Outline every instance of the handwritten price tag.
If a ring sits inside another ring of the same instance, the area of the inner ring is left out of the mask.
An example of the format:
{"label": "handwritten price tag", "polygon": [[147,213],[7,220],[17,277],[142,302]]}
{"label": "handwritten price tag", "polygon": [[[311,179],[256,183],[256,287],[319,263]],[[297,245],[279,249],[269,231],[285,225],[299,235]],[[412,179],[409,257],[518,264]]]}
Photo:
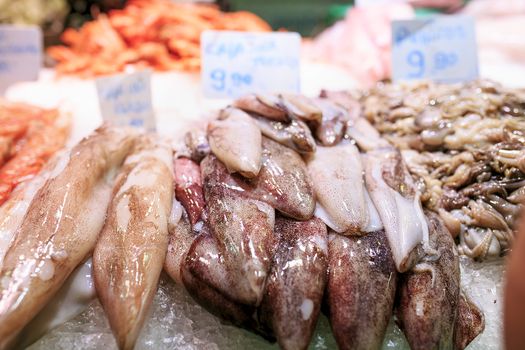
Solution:
{"label": "handwritten price tag", "polygon": [[201,35],[202,67],[201,71],[204,96],[216,98],[234,98],[252,92],[268,92],[273,91],[298,93],[300,89],[300,36],[296,33],[263,33],[220,31],[206,31]]}
{"label": "handwritten price tag", "polygon": [[96,79],[96,84],[101,112],[104,120],[118,126],[132,126],[142,128],[151,131],[155,131],[156,124],[151,99],[151,88],[150,84],[151,76],[151,72],[147,70],[128,74],[120,74]]}
{"label": "handwritten price tag", "polygon": [[29,81],[38,79],[38,75],[42,64],[42,31],[37,27],[22,27],[6,25],[0,25],[0,92],[5,90],[11,84],[21,81]]}
{"label": "handwritten price tag", "polygon": [[392,67],[394,80],[417,79],[429,79],[441,82],[458,82],[472,80],[478,78],[478,64],[474,22],[473,18],[466,16],[439,16],[425,19],[393,21],[392,26]]}

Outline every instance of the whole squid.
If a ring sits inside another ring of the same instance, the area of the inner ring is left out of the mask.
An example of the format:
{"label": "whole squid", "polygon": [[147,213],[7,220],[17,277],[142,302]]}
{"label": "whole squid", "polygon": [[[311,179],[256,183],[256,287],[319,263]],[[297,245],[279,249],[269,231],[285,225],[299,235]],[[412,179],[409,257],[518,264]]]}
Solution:
{"label": "whole squid", "polygon": [[208,137],[211,150],[215,156],[222,161],[230,172],[237,172],[248,178],[256,177],[259,172],[261,165],[261,132],[256,123],[248,114],[239,109],[230,108],[221,111],[219,118],[210,122],[208,126]]}
{"label": "whole squid", "polygon": [[274,141],[264,137],[263,139],[262,166],[258,176],[252,179],[246,179],[239,175],[225,176],[222,181],[232,190],[245,197],[265,202],[283,214],[287,216],[301,220],[305,220],[312,217],[315,207],[315,200],[313,186],[305,164],[301,157],[294,151]]}
{"label": "whole squid", "polygon": [[363,233],[370,220],[369,205],[367,200],[360,155],[356,146],[349,143],[344,143],[333,147],[318,147],[317,153],[308,161],[308,171],[313,181],[317,202],[316,215],[322,219],[328,226],[337,232],[343,234],[350,232],[356,233]]}
{"label": "whole squid", "polygon": [[232,277],[232,269],[220,250],[217,240],[204,229],[194,240],[189,250],[183,259],[180,271],[180,275],[183,285],[193,298],[211,312],[235,325],[256,331],[260,328],[255,317],[256,307],[253,303],[249,304],[244,302],[243,297],[239,298],[238,283],[236,279]]}
{"label": "whole squid", "polygon": [[112,173],[119,167],[137,138],[129,130],[102,126],[72,149],[70,158],[62,171],[51,177],[37,193],[31,204],[23,221],[17,231],[15,240],[7,252],[0,275],[0,348],[6,348],[19,331],[39,312],[60,288],[69,275],[93,250],[98,234],[103,226],[107,207],[110,201]]}
{"label": "whole squid", "polygon": [[397,273],[388,242],[384,230],[372,231],[363,236],[349,234],[342,236],[332,232],[329,236],[328,254],[329,258],[328,282],[326,298],[329,309],[329,317],[334,336],[340,349],[381,349],[386,330],[392,313],[396,288]]}
{"label": "whole squid", "polygon": [[437,255],[421,262],[412,270],[401,275],[398,287],[399,291],[399,300],[397,308],[397,313],[400,325],[405,334],[411,349],[417,350],[444,349],[452,349],[454,344],[454,326],[457,320],[460,301],[460,274],[458,253],[452,237],[437,214],[427,211],[428,224],[429,230],[430,246],[437,251]]}
{"label": "whole squid", "polygon": [[420,260],[421,250],[432,251],[428,247],[428,228],[419,198],[420,194],[417,190],[399,152],[392,148],[380,148],[367,152],[364,158],[366,186],[381,218],[398,272],[406,272]]}
{"label": "whole squid", "polygon": [[101,232],[93,255],[94,277],[97,293],[108,319],[120,349],[133,349],[156,291],[168,247],[168,222],[172,207],[173,193],[173,184],[172,151],[169,145],[154,141],[152,137],[145,136],[137,142],[133,151],[127,158],[117,178],[105,225]]}
{"label": "whole squid", "polygon": [[279,244],[273,259],[273,263],[266,287],[265,294],[261,306],[261,321],[272,329],[282,349],[307,349],[316,326],[326,281],[327,259],[328,259],[326,227],[322,221],[316,218],[305,221],[296,221],[284,218],[276,218],[275,233],[279,240]]}
{"label": "whole squid", "polygon": [[231,176],[223,165],[215,156],[209,155],[201,163],[201,169],[208,216],[208,222],[211,235],[216,241],[226,268],[228,272],[227,277],[229,283],[236,287],[232,290],[225,290],[219,286],[213,286],[226,294],[233,293],[232,298],[236,301],[249,305],[258,305],[262,298],[264,285],[269,271],[276,241],[273,232],[275,217],[274,209],[265,202],[244,197],[231,188],[228,184],[232,182]]}

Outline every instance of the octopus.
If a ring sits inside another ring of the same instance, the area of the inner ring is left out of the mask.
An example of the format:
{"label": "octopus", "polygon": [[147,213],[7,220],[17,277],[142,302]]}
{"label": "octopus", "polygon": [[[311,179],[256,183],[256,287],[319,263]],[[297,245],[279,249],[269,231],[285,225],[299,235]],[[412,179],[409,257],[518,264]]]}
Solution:
{"label": "octopus", "polygon": [[[339,349],[380,349],[393,314],[413,349],[464,348],[485,328],[483,314],[460,289],[459,251],[449,230],[452,220],[422,206],[423,190],[401,151],[372,130],[370,122],[355,111],[354,96],[325,93],[319,98],[285,94],[254,94],[240,98],[200,130],[192,130],[174,149],[164,140],[134,130],[103,126],[77,145],[63,158],[58,158],[27,186],[16,190],[14,197],[26,202],[6,227],[5,253],[0,262],[0,349],[28,344],[27,333],[41,334],[58,322],[47,309],[59,298],[72,299],[75,283],[85,281],[85,269],[92,269],[95,289],[120,349],[132,349],[146,321],[162,269],[208,311],[229,323],[249,330],[287,350],[308,349],[321,312],[326,314]],[[498,232],[507,229],[513,208],[500,201],[496,191],[468,204],[469,216],[477,218],[476,225],[489,225]],[[483,215],[485,200],[506,211],[508,215]],[[279,124],[288,130],[282,135],[263,130]],[[301,126],[296,138],[292,133],[294,123]],[[92,300],[94,292],[85,291],[85,300]],[[369,135],[379,142],[368,142]]]}
{"label": "octopus", "polygon": [[507,88],[491,81],[481,80],[463,84],[435,84],[427,82],[400,85],[392,84],[379,84],[362,94],[363,119],[375,128],[375,133],[399,148],[421,191],[421,199],[423,206],[439,214],[456,240],[459,253],[477,260],[495,259],[506,254],[512,247],[519,213],[523,207],[525,176],[525,99],[521,91]]}

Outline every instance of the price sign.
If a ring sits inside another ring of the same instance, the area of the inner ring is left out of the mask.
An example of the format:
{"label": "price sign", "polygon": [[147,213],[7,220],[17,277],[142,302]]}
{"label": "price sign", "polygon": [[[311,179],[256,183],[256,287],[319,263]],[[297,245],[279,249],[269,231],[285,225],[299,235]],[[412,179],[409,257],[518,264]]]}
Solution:
{"label": "price sign", "polygon": [[23,81],[29,81],[38,79],[38,75],[42,64],[42,31],[37,27],[22,27],[7,25],[0,25],[0,92],[4,91],[8,86],[16,82]]}
{"label": "price sign", "polygon": [[142,128],[151,131],[155,131],[156,127],[155,119],[151,99],[151,85],[150,87],[151,73],[149,70],[127,74],[120,74],[96,79],[96,84],[101,112],[104,120],[118,126],[132,126]]}
{"label": "price sign", "polygon": [[466,16],[440,16],[423,19],[392,21],[392,75],[394,80],[417,79],[429,79],[440,82],[458,82],[472,80],[478,78],[478,64],[474,22],[473,18]]}
{"label": "price sign", "polygon": [[216,98],[234,98],[252,92],[268,92],[273,91],[298,93],[300,89],[300,49],[301,39],[298,33],[263,33],[220,31],[206,31],[201,35],[202,67],[201,71],[204,96]]}

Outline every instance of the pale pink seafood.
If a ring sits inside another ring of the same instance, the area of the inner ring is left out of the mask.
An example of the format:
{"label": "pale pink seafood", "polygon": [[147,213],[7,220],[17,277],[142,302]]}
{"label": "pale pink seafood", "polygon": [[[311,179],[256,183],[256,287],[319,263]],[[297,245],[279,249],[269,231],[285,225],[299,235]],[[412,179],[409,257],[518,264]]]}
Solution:
{"label": "pale pink seafood", "polygon": [[290,115],[295,119],[301,120],[307,123],[311,128],[315,129],[321,125],[322,121],[322,116],[323,112],[321,108],[311,99],[303,95],[297,94],[291,94],[288,93],[280,95],[280,103],[288,113]]}
{"label": "pale pink seafood", "polygon": [[316,326],[326,281],[327,261],[328,255],[326,227],[322,221],[316,218],[305,221],[298,221],[282,218],[276,218],[275,233],[279,240],[279,245],[275,253],[271,270],[266,286],[265,293],[260,310],[262,322],[273,330],[281,349],[307,349]]}
{"label": "pale pink seafood", "polygon": [[317,138],[323,146],[333,146],[339,143],[344,136],[345,128],[349,116],[345,109],[328,99],[322,98],[318,98],[313,101],[322,111],[322,120],[320,125],[314,130]]}
{"label": "pale pink seafood", "polygon": [[420,201],[420,196],[407,169],[402,160],[399,152],[392,148],[370,150],[364,159],[366,184],[368,190],[378,212],[385,229],[396,267],[399,272],[406,272],[418,262],[421,254],[420,250],[428,250],[428,228]]}
{"label": "pale pink seafood", "polygon": [[328,281],[326,298],[329,309],[329,318],[334,336],[340,349],[380,349],[385,335],[387,326],[392,313],[396,288],[397,274],[395,266],[384,230],[380,230],[361,236],[350,234],[343,236],[331,232],[329,236],[329,256]]}
{"label": "pale pink seafood", "polygon": [[201,169],[208,215],[208,222],[211,235],[215,238],[227,269],[229,282],[237,287],[233,290],[219,290],[224,293],[235,293],[235,301],[250,305],[258,305],[262,298],[264,285],[268,275],[276,241],[273,231],[275,216],[274,209],[265,202],[244,197],[229,188],[228,183],[232,182],[225,166],[214,156],[210,154],[201,163]]}
{"label": "pale pink seafood", "polygon": [[316,148],[316,143],[309,128],[303,121],[297,120],[293,120],[288,123],[277,122],[254,116],[253,118],[257,123],[263,135],[292,149],[302,154],[309,154],[315,152]]}
{"label": "pale pink seafood", "polygon": [[210,146],[213,153],[219,160],[224,163],[230,172],[237,172],[248,178],[256,177],[259,172],[261,165],[261,132],[254,120],[247,114],[239,109],[231,108],[227,108],[221,112],[219,119],[211,121],[208,126],[208,137]]}
{"label": "pale pink seafood", "polygon": [[294,151],[267,138],[263,138],[263,151],[262,166],[258,176],[249,180],[235,174],[223,178],[224,183],[233,191],[237,192],[242,196],[265,202],[286,216],[302,220],[310,219],[313,215],[315,207],[315,200],[313,186],[305,164],[301,157]]}
{"label": "pale pink seafood", "polygon": [[132,152],[127,158],[117,178],[105,225],[100,234],[93,256],[94,275],[96,290],[120,349],[133,349],[135,343],[146,317],[157,288],[159,277],[163,267],[168,245],[168,221],[172,209],[173,191],[173,182],[172,151],[169,145],[145,136],[136,143]]}
{"label": "pale pink seafood", "polygon": [[180,220],[175,225],[168,225],[169,235],[169,240],[168,249],[164,265],[164,269],[169,276],[176,282],[182,285],[183,283],[181,273],[181,268],[188,252],[196,237],[196,234],[192,231],[192,227],[188,215],[184,212]]}
{"label": "pale pink seafood", "polygon": [[414,269],[400,276],[399,289],[399,304],[396,309],[400,325],[406,336],[411,348],[415,350],[422,350],[443,348],[452,348],[454,343],[454,327],[457,321],[460,293],[460,274],[458,253],[455,245],[448,231],[437,214],[426,211],[430,236],[430,246],[438,252],[438,256],[419,265]]}
{"label": "pale pink seafood", "polygon": [[49,331],[73,318],[85,310],[96,297],[96,293],[92,275],[92,259],[89,259],[80,265],[73,271],[60,289],[52,299],[20,333],[16,344],[16,348],[26,348]]}
{"label": "pale pink seafood", "polygon": [[328,226],[337,232],[343,234],[350,232],[363,233],[370,221],[370,215],[363,175],[363,168],[361,164],[361,157],[356,146],[349,143],[343,143],[333,147],[319,147],[316,153],[308,162],[308,170],[313,182],[317,201],[316,215],[322,219]]}
{"label": "pale pink seafood", "polygon": [[484,331],[485,325],[485,319],[482,312],[464,293],[460,293],[458,309],[457,314],[457,318],[454,331],[454,350],[463,350],[479,335]]}
{"label": "pale pink seafood", "polygon": [[256,311],[256,306],[251,303],[245,303],[239,299],[239,285],[236,280],[231,278],[232,273],[236,273],[225,259],[219,247],[217,240],[209,234],[205,231],[196,237],[187,254],[182,262],[181,271],[181,277],[184,286],[193,297],[208,310],[218,316],[238,326],[247,328],[256,331],[259,327],[254,315]]}
{"label": "pale pink seafood", "polygon": [[5,348],[16,335],[46,304],[60,288],[69,275],[93,250],[98,234],[103,226],[107,207],[109,203],[111,191],[111,175],[113,170],[119,167],[135,141],[135,135],[126,129],[119,129],[103,126],[73,148],[68,162],[60,173],[49,179],[36,195],[32,202],[11,246],[6,254],[3,267],[0,273],[2,292],[0,299],[0,348]]}
{"label": "pale pink seafood", "polygon": [[174,161],[175,191],[176,197],[182,204],[188,214],[191,224],[194,225],[200,220],[205,206],[200,168],[197,163],[187,158],[176,158]]}
{"label": "pale pink seafood", "polygon": [[234,101],[233,106],[248,112],[252,112],[264,117],[270,120],[276,121],[285,122],[289,120],[287,113],[282,106],[280,106],[278,98],[271,96],[266,96],[262,94],[249,94],[251,95],[246,95]]}
{"label": "pale pink seafood", "polygon": [[41,172],[29,180],[20,184],[12,193],[10,197],[0,208],[0,270],[6,253],[15,237],[15,233],[22,222],[33,199],[38,191],[52,174],[62,170],[69,157],[69,153],[63,153],[52,158]]}

